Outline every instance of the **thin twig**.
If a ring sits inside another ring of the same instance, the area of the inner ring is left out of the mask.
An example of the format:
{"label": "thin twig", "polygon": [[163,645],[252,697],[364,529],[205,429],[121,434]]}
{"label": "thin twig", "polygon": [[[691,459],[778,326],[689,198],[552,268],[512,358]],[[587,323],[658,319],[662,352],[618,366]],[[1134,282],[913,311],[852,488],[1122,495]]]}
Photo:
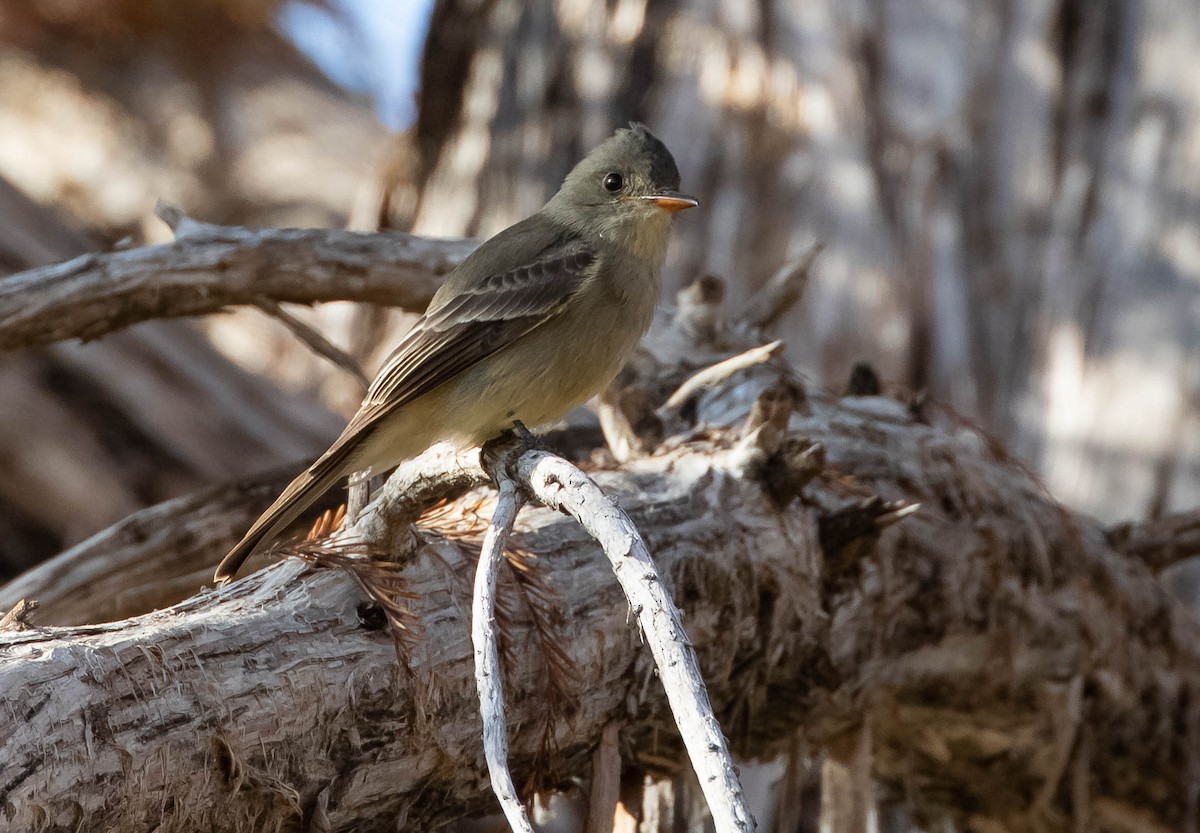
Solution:
{"label": "thin twig", "polygon": [[735,373],[766,361],[776,354],[782,345],[782,340],[776,340],[767,344],[752,348],[701,370],[689,378],[673,393],[659,410],[660,417],[678,411],[689,399],[706,389],[716,387]]}
{"label": "thin twig", "polygon": [[571,514],[601,545],[651,648],[669,703],[719,833],[747,833],[753,829],[753,823],[723,735],[711,708],[694,650],[682,626],[680,615],[666,588],[637,529],[627,515],[612,503],[595,482],[568,461],[546,452],[533,450],[524,452],[516,461],[516,473],[521,484],[543,503]]}
{"label": "thin twig", "polygon": [[258,298],[254,304],[265,313],[277,319],[284,324],[293,335],[315,353],[351,375],[357,380],[364,391],[369,387],[370,381],[356,360],[347,353],[324,337],[318,330],[288,311],[278,302],[269,298]]}
{"label": "thin twig", "polygon": [[817,257],[824,248],[824,244],[818,242],[800,257],[785,264],[751,299],[742,316],[744,323],[753,328],[764,329],[776,323],[783,315],[797,304],[801,298],[813,265]]}
{"label": "thin twig", "polygon": [[475,578],[472,611],[472,640],[474,649],[476,682],[480,700],[485,755],[493,790],[513,831],[532,833],[532,828],[526,811],[517,794],[508,765],[508,746],[504,706],[503,685],[495,617],[496,589],[498,566],[503,559],[507,540],[522,502],[514,483],[498,466],[495,472],[499,488],[497,503],[482,546]]}

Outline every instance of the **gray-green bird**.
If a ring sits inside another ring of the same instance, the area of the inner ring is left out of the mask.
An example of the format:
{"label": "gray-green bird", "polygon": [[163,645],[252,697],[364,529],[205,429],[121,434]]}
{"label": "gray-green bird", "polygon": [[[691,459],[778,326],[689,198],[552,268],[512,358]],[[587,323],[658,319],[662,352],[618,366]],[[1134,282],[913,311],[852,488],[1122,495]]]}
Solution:
{"label": "gray-green bird", "polygon": [[552,422],[609,385],[648,328],[660,293],[660,275],[673,213],[698,204],[679,192],[679,173],[670,151],[641,124],[633,124],[602,143],[569,173],[559,191],[540,211],[489,239],[450,274],[422,317],[388,358],[358,411],[331,448],[287,487],[218,566],[215,579],[228,582],[252,551],[275,536],[342,477],[367,467],[379,473],[423,452],[435,442],[449,441],[466,448],[498,436],[519,421],[532,427]]}

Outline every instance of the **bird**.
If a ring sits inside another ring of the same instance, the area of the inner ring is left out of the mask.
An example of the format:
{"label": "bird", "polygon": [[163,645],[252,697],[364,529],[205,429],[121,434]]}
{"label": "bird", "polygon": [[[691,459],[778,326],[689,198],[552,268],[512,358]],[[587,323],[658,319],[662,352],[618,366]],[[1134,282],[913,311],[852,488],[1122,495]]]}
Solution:
{"label": "bird", "polygon": [[488,239],[448,275],[423,314],[386,359],[353,417],[327,451],[291,482],[218,565],[214,578],[219,585],[232,580],[247,557],[269,542],[342,478],[367,468],[379,474],[443,441],[465,449],[498,437],[516,425],[536,427],[550,425],[609,385],[649,328],[660,294],[660,280],[673,214],[698,205],[697,199],[680,192],[680,174],[671,152],[645,125],[634,122],[607,138],[571,169],[558,190],[540,210]]}

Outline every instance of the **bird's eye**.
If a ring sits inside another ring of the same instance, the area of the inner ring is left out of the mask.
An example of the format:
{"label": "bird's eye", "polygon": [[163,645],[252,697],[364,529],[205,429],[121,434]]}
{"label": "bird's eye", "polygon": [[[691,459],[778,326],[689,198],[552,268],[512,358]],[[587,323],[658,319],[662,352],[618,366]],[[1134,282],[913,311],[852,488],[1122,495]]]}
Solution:
{"label": "bird's eye", "polygon": [[603,180],[603,187],[609,192],[617,192],[624,186],[624,180],[620,173],[614,172],[607,173]]}

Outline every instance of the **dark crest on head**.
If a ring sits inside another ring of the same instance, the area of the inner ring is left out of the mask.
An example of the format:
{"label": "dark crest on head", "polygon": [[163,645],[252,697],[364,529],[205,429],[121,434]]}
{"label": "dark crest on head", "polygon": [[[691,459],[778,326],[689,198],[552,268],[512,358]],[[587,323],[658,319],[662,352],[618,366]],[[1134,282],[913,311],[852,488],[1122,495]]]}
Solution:
{"label": "dark crest on head", "polygon": [[680,187],[680,175],[673,156],[662,141],[652,134],[644,124],[637,122],[630,122],[629,127],[617,130],[617,135],[638,146],[640,153],[645,155],[650,161],[649,175],[654,184],[665,189],[676,190]]}

